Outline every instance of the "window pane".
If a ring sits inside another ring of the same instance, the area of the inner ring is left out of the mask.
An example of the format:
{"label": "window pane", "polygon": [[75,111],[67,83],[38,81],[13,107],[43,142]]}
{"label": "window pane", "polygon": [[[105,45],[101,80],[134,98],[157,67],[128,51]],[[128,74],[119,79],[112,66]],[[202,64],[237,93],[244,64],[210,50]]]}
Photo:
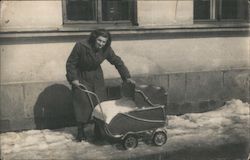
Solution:
{"label": "window pane", "polygon": [[130,12],[131,8],[130,7],[129,0],[103,0],[102,3],[102,17],[103,21],[107,21],[122,20],[129,20],[130,18]]}
{"label": "window pane", "polygon": [[247,0],[222,0],[221,13],[221,18],[224,19],[245,19],[247,16]]}
{"label": "window pane", "polygon": [[197,20],[202,19],[200,20],[205,19],[210,19],[210,0],[194,0],[194,19]]}
{"label": "window pane", "polygon": [[96,20],[96,13],[95,0],[67,0],[67,19],[70,20]]}

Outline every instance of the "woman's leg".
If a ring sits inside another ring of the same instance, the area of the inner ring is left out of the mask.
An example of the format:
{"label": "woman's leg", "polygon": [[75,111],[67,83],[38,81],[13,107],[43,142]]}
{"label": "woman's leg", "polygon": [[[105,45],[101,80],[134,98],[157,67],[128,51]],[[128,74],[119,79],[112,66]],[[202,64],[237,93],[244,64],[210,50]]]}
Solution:
{"label": "woman's leg", "polygon": [[94,132],[94,139],[97,140],[101,140],[102,138],[101,130],[99,125],[98,122],[95,121]]}
{"label": "woman's leg", "polygon": [[86,135],[85,137],[84,129],[86,124],[84,123],[78,122],[77,125],[77,134],[76,141],[80,142],[84,140],[86,140]]}
{"label": "woman's leg", "polygon": [[85,129],[87,122],[88,124],[92,113],[92,107],[90,104],[88,96],[85,92],[82,91],[77,88],[75,88],[72,90],[73,94],[73,105],[75,113],[75,117],[77,122],[78,133],[76,138],[78,142],[86,139],[86,135],[84,133],[84,127]]}

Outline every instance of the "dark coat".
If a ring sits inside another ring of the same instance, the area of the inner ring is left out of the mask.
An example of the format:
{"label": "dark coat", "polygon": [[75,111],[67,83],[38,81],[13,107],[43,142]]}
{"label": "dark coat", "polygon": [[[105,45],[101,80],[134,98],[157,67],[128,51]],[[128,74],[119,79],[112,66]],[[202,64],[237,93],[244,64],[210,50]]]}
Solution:
{"label": "dark coat", "polygon": [[[105,91],[105,87],[103,73],[101,66],[101,63],[106,59],[113,65],[115,66],[119,73],[122,79],[125,80],[131,77],[127,68],[124,64],[120,57],[115,54],[111,47],[109,47],[105,50],[95,51],[90,45],[87,41],[81,41],[76,43],[67,61],[66,66],[66,70],[67,72],[66,77],[70,84],[74,80],[79,80],[83,84],[90,90],[96,93],[100,98],[100,99],[104,99],[106,94]],[[72,91],[73,89],[73,103],[76,113],[76,119],[80,121],[86,121],[90,118],[92,111],[91,106],[89,106],[89,102],[86,98],[86,95],[81,93],[78,89],[73,86]]]}

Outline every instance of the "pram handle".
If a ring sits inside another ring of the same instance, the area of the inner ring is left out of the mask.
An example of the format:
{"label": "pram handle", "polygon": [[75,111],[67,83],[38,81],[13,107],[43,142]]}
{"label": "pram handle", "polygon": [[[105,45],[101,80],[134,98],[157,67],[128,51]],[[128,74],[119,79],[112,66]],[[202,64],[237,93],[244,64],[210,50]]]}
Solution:
{"label": "pram handle", "polygon": [[78,87],[81,91],[82,91],[86,93],[87,93],[88,97],[92,107],[93,110],[95,107],[93,103],[92,99],[89,94],[94,95],[95,99],[96,98],[98,105],[100,108],[103,118],[104,119],[105,119],[103,110],[102,109],[101,103],[99,98],[97,94],[93,92],[88,90],[87,87],[82,84]]}
{"label": "pram handle", "polygon": [[148,96],[146,96],[146,95],[142,90],[138,89],[136,89],[136,84],[127,82],[123,82],[122,85],[122,92],[123,96],[128,97],[135,99],[135,93],[139,93],[144,99],[144,101],[151,106],[154,106],[155,107],[159,105],[157,104],[152,103]]}
{"label": "pram handle", "polygon": [[135,92],[141,94],[146,102],[150,105],[153,106],[157,106],[157,104],[153,104],[150,100],[145,94],[143,91],[136,89],[135,88]]}

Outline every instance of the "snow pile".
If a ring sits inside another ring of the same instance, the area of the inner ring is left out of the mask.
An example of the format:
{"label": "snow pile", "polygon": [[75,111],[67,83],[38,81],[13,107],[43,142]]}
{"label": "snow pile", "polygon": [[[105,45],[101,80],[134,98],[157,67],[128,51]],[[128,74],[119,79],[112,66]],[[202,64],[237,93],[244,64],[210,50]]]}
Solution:
{"label": "snow pile", "polygon": [[[100,152],[98,148],[94,144],[90,144],[89,142],[84,141],[80,143],[75,142],[74,137],[76,134],[76,127],[67,128],[54,131],[50,130],[33,130],[21,132],[18,133],[14,132],[5,133],[1,134],[1,153],[2,159],[29,159],[33,160],[42,159],[73,159],[77,156],[84,157],[86,150],[91,149],[90,153],[95,153],[96,157],[102,156],[102,152]],[[108,144],[104,149],[108,147],[111,148]],[[79,159],[78,157],[74,159]],[[91,158],[86,158],[89,159]]]}
{"label": "snow pile", "polygon": [[[180,116],[169,116],[168,134],[169,137],[175,137],[174,141],[181,141],[187,143],[191,146],[199,145],[206,145],[210,146],[231,143],[249,142],[250,134],[250,111],[248,103],[244,103],[239,100],[232,100],[227,102],[224,106],[216,110],[204,113],[195,113],[187,114]],[[177,145],[179,143],[174,143]]]}
{"label": "snow pile", "polygon": [[[93,112],[93,116],[104,121],[108,124],[110,123],[110,122],[113,118],[115,116],[119,113],[125,113],[136,109],[136,105],[134,101],[128,98],[123,98],[116,100],[106,101],[102,102],[101,105],[102,111],[99,106],[99,105],[96,106]],[[103,110],[103,114],[102,112]]]}
{"label": "snow pile", "polygon": [[[74,142],[74,137],[76,134],[76,129],[75,127],[56,130],[33,130],[21,132],[10,132],[1,134],[1,153],[2,159],[101,159],[111,159],[115,157],[118,159],[126,159],[126,156],[135,156],[148,154],[152,153],[167,152],[169,153],[186,148],[195,147],[214,147],[225,144],[245,143],[249,143],[250,126],[249,109],[249,103],[242,103],[239,99],[230,101],[224,106],[217,110],[204,113],[197,113],[187,114],[180,116],[169,116],[169,125],[167,126],[168,138],[167,144],[159,148],[141,143],[136,149],[129,151],[124,151],[118,150],[115,146],[105,142],[101,145],[98,145],[84,141],[80,143]],[[107,102],[107,106],[112,105],[108,103],[117,104],[117,101]],[[123,101],[118,103],[122,106]],[[242,148],[242,150],[247,150],[247,148]]]}
{"label": "snow pile", "polygon": [[72,134],[67,134],[59,132],[55,132],[48,130],[29,130],[31,131],[27,131],[18,133],[13,132],[1,134],[1,147],[4,154],[13,152],[17,152],[26,151],[34,149],[34,145],[36,148],[36,150],[41,150],[48,149],[49,146],[59,146],[63,144],[73,140],[74,139]]}

